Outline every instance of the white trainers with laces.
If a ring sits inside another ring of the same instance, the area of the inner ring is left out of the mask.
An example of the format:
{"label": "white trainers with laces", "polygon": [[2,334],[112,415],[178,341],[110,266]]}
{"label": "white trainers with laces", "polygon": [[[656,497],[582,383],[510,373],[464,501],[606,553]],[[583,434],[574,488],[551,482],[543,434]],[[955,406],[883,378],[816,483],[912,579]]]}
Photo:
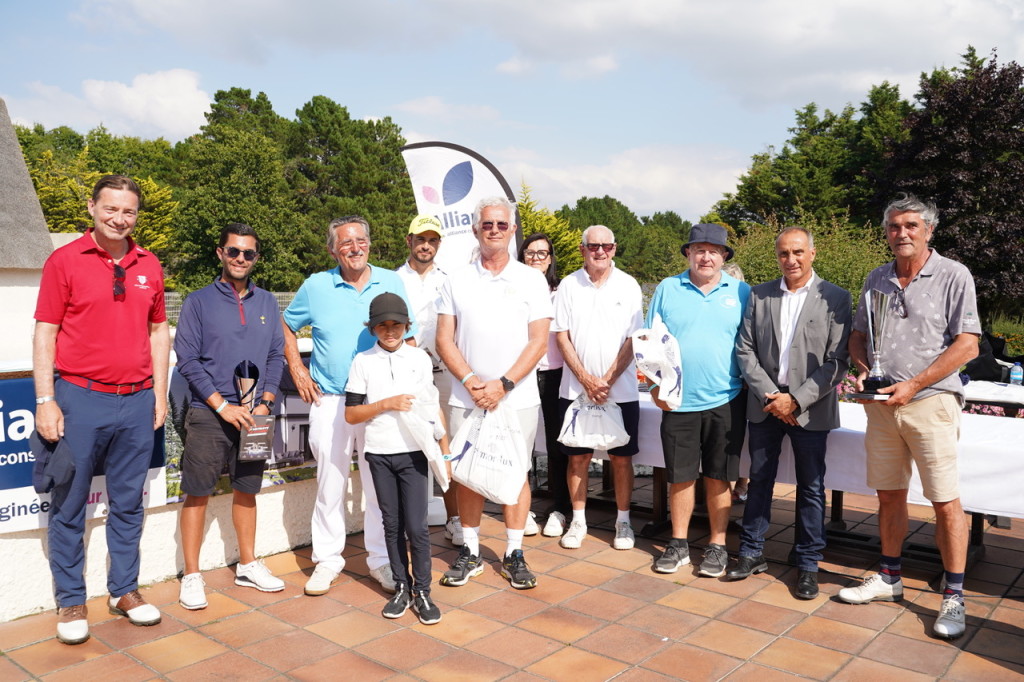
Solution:
{"label": "white trainers with laces", "polygon": [[565,529],[566,519],[564,515],[557,511],[553,511],[549,514],[541,534],[547,537],[559,537],[564,533]]}
{"label": "white trainers with laces", "polygon": [[875,573],[864,580],[860,586],[840,589],[837,596],[840,600],[852,604],[864,604],[874,601],[881,601],[898,602],[902,600],[903,594],[902,580],[898,580],[893,584],[887,584],[880,573]]}
{"label": "white trainers with laces", "polygon": [[613,548],[617,550],[628,550],[633,548],[635,544],[635,537],[634,532],[629,522],[616,522],[615,527],[615,537],[612,544]]}
{"label": "white trainers with laces", "polygon": [[311,596],[319,596],[327,593],[340,576],[340,570],[337,571],[326,565],[318,563],[310,577],[307,581],[304,588],[305,594]]}
{"label": "white trainers with laces", "polygon": [[450,541],[454,546],[462,546],[464,543],[464,537],[460,517],[454,516],[449,518],[445,525],[444,532],[444,537]]}
{"label": "white trainers with laces", "polygon": [[536,536],[540,531],[535,519],[535,512],[530,511],[526,520],[524,531],[524,536]]}
{"label": "white trainers with laces", "polygon": [[208,607],[208,603],[205,593],[205,582],[200,572],[183,575],[181,580],[179,594],[179,602],[182,607],[188,610],[200,610]]}
{"label": "white trainers with laces", "polygon": [[561,539],[560,544],[563,548],[570,549],[577,549],[581,547],[582,543],[586,536],[588,528],[586,524],[578,521],[573,520],[570,524],[568,529]]}
{"label": "white trainers with laces", "polygon": [[260,558],[248,564],[237,564],[235,584],[241,586],[251,587],[263,592],[278,592],[284,590],[285,582],[273,575]]}
{"label": "white trainers with laces", "polygon": [[371,577],[379,583],[384,591],[393,594],[396,590],[396,586],[391,569],[390,564],[385,564],[375,569],[371,569],[369,573]]}
{"label": "white trainers with laces", "polygon": [[943,599],[934,627],[934,632],[937,637],[944,639],[954,639],[960,637],[965,632],[965,605],[956,595]]}

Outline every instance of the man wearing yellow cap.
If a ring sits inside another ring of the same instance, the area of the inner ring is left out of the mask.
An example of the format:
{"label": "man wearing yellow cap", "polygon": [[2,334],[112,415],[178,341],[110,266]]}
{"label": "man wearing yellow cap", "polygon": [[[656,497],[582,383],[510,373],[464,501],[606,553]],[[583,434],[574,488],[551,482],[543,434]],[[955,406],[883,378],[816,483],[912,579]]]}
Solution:
{"label": "man wearing yellow cap", "polygon": [[[442,286],[449,275],[434,262],[441,244],[444,229],[437,218],[428,214],[419,214],[411,221],[406,238],[409,254],[408,260],[396,270],[405,287],[414,317],[420,324],[419,331],[415,336],[417,346],[427,352],[433,363],[434,385],[438,388],[440,403],[447,419],[451,387],[450,374],[436,353],[435,344],[437,317],[437,304]],[[463,534],[455,492],[457,484],[452,480],[444,497],[447,520],[443,534],[456,546],[463,545]]]}

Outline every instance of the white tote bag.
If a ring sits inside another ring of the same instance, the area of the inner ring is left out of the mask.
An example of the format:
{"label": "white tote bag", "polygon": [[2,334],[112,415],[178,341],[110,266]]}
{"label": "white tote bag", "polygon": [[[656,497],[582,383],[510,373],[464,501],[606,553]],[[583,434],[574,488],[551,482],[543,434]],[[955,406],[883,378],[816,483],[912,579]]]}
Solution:
{"label": "white tote bag", "polygon": [[570,404],[565,414],[558,440],[567,446],[605,451],[628,444],[630,438],[624,427],[621,410],[617,404],[609,402],[599,405],[589,400],[584,392]]}
{"label": "white tote bag", "polygon": [[500,403],[494,410],[474,409],[455,435],[452,442],[452,476],[454,480],[492,501],[504,505],[517,504],[526,477],[529,455],[518,420],[513,412]]}
{"label": "white tote bag", "polygon": [[638,330],[632,334],[633,348],[637,369],[651,381],[659,386],[659,399],[665,402],[673,411],[681,405],[683,376],[679,346],[674,336],[670,333],[661,318],[656,315],[651,328]]}

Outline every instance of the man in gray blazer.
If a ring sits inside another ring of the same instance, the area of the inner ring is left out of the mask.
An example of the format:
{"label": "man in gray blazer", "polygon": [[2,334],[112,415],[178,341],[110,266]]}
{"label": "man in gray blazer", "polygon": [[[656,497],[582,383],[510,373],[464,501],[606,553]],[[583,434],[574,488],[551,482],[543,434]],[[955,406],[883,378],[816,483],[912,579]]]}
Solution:
{"label": "man in gray blazer", "polygon": [[776,238],[776,254],[783,278],[753,287],[735,348],[740,370],[749,387],[747,412],[749,423],[750,483],[743,517],[738,565],[727,573],[727,579],[739,580],[768,569],[763,554],[764,535],[769,526],[774,484],[783,437],[788,435],[793,448],[797,481],[797,522],[794,552],[799,571],[795,596],[806,600],[818,596],[817,573],[825,542],[824,516],[825,500],[824,479],[827,433],[839,425],[836,387],[849,370],[847,344],[851,326],[851,297],[849,292],[818,277],[812,269],[815,253],[812,235],[803,227],[788,227]]}

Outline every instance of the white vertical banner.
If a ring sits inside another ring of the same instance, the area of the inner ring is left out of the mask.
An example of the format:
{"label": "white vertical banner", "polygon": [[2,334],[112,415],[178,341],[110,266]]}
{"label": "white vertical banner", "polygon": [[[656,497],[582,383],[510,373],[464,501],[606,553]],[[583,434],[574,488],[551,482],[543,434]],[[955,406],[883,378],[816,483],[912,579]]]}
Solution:
{"label": "white vertical banner", "polygon": [[[443,242],[436,259],[441,268],[449,272],[469,262],[477,242],[472,232],[472,214],[478,202],[485,197],[504,196],[515,205],[515,196],[508,184],[494,165],[472,150],[451,143],[432,141],[406,145],[402,149],[416,201],[418,213],[434,215],[444,228]],[[522,236],[519,232],[510,244],[510,251],[514,259]],[[512,218],[518,223],[518,210]]]}

